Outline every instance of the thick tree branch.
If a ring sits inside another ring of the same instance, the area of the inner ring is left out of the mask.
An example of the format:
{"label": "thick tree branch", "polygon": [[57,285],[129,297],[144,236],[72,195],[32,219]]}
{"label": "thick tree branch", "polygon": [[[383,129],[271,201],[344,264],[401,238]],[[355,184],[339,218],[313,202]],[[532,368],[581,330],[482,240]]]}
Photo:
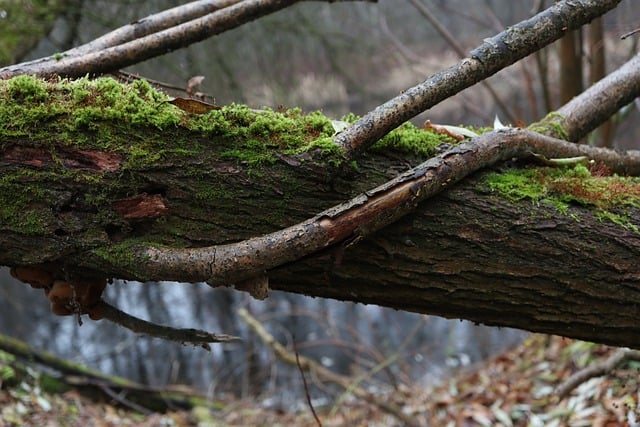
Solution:
{"label": "thick tree branch", "polygon": [[[148,260],[145,267],[157,275],[157,280],[162,277],[190,281],[208,281],[212,284],[228,283],[254,276],[283,263],[290,262],[334,244],[360,238],[389,224],[412,210],[419,201],[425,200],[480,169],[514,157],[521,157],[533,153],[549,158],[584,156],[602,163],[614,171],[628,175],[640,175],[640,151],[631,151],[624,154],[605,149],[575,144],[523,130],[512,129],[482,135],[410,170],[395,179],[352,200],[323,212],[304,222],[280,231],[233,244],[183,250],[151,248],[140,251],[140,257]],[[564,129],[573,139],[579,139],[640,94],[640,55],[636,55],[620,68],[560,109],[558,114],[553,114],[531,128],[550,133],[563,133]]]}
{"label": "thick tree branch", "polygon": [[445,99],[483,80],[497,72],[558,39],[568,32],[585,24],[615,7],[620,0],[591,0],[579,2],[560,1],[532,18],[522,22],[487,40],[480,46],[472,51],[469,57],[450,68],[434,75],[424,82],[405,91],[397,97],[385,103],[363,117],[356,123],[337,136],[336,142],[344,148],[348,158],[356,158],[389,131]]}
{"label": "thick tree branch", "polygon": [[[0,263],[39,266],[57,284],[69,274],[73,291],[81,291],[82,277],[208,281],[214,285],[240,282],[251,290],[271,280],[273,289],[386,305],[402,309],[560,334],[621,345],[638,346],[637,237],[617,225],[596,226],[592,212],[579,223],[554,218],[543,206],[534,209],[548,216],[532,219],[530,205],[519,217],[519,205],[463,192],[483,187],[470,176],[474,171],[532,153],[551,158],[583,155],[602,162],[615,171],[638,174],[640,153],[621,153],[577,145],[540,134],[565,126],[557,136],[577,137],[639,94],[638,56],[587,93],[529,130],[508,129],[483,135],[427,161],[372,190],[367,190],[417,162],[415,156],[397,163],[373,151],[358,160],[360,181],[337,175],[331,183],[320,178],[330,165],[346,163],[342,153],[331,142],[332,128],[326,120],[296,121],[283,114],[286,132],[277,133],[274,123],[244,108],[226,108],[198,118],[184,112],[177,115],[161,96],[142,82],[123,87],[110,80],[57,83],[24,78],[2,83],[11,120],[5,120],[0,160],[4,193],[0,239]],[[438,98],[470,85],[481,75],[489,74],[614,6],[616,2],[559,2],[548,11],[551,30],[539,26],[541,36],[528,42],[523,34],[508,30],[485,44],[468,59],[378,109],[335,138],[352,158],[375,140]],[[290,149],[287,140],[299,124],[316,139]],[[254,122],[269,143],[247,151],[243,142],[256,139]],[[286,3],[248,0],[240,4],[271,7]],[[612,258],[593,255],[605,241]],[[446,80],[458,77],[463,82],[449,86]],[[443,190],[436,201],[426,200]],[[467,184],[452,187],[464,178]],[[267,157],[271,167],[261,166]]]}

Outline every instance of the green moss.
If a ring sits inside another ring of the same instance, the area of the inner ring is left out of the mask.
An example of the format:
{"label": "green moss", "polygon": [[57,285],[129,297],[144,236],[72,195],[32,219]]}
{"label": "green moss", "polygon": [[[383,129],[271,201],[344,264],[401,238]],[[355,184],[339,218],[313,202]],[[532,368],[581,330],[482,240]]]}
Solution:
{"label": "green moss", "polygon": [[151,245],[156,246],[161,246],[155,243],[151,243],[147,240],[129,239],[122,242],[113,244],[109,246],[102,246],[94,249],[90,252],[108,265],[112,265],[122,269],[128,269],[140,273],[138,270],[140,266],[140,260],[136,255],[140,249]]}
{"label": "green moss", "polygon": [[[56,145],[67,145],[121,152],[125,156],[124,169],[140,169],[164,160],[189,163],[187,156],[196,156],[200,144],[213,144],[217,153],[223,158],[252,166],[274,163],[280,153],[287,155],[299,155],[307,150],[322,151],[318,158],[334,167],[345,159],[332,140],[335,133],[331,120],[318,112],[304,114],[298,109],[275,111],[269,109],[257,111],[242,105],[229,105],[202,115],[189,114],[166,102],[168,98],[141,79],[127,85],[110,78],[46,81],[27,76],[21,76],[0,83],[0,100],[6,93],[13,101],[21,99],[29,102],[0,102],[0,136],[28,137],[32,145],[49,145],[54,136]],[[372,151],[400,151],[427,157],[433,155],[437,146],[444,142],[452,142],[449,138],[426,131],[406,123],[386,136],[373,147]],[[185,127],[194,136],[189,140],[174,137],[173,131]],[[122,147],[121,142],[125,136],[130,144]],[[357,120],[356,115],[344,117],[350,121]],[[150,131],[158,129],[163,132],[162,136]],[[0,145],[9,140],[0,138]]]}
{"label": "green moss", "polygon": [[435,153],[438,146],[444,143],[456,143],[457,141],[450,137],[427,130],[421,129],[415,126],[411,122],[407,122],[392,131],[371,147],[371,152],[388,152],[392,151],[412,154],[427,158],[432,157]]}
{"label": "green moss", "polygon": [[9,172],[0,177],[0,224],[7,229],[29,235],[36,235],[46,233],[49,225],[53,220],[53,216],[50,211],[42,209],[41,205],[46,195],[45,190],[35,183],[26,185],[23,183],[35,179],[35,174],[27,169],[13,172]]}
{"label": "green moss", "polygon": [[613,212],[600,210],[601,211],[596,212],[596,218],[602,221],[608,221],[616,224],[624,228],[632,231],[636,233],[640,233],[638,226],[632,223],[628,215],[621,215]]}
{"label": "green moss", "polygon": [[560,139],[567,140],[568,136],[566,131],[563,125],[565,121],[565,117],[557,112],[552,112],[548,114],[541,120],[528,127],[528,130],[555,137]]}
{"label": "green moss", "polygon": [[640,208],[640,178],[636,177],[602,176],[593,176],[586,166],[579,164],[571,168],[549,168],[511,169],[505,172],[488,174],[483,181],[493,191],[510,200],[516,201],[528,199],[537,204],[542,203],[550,204],[563,214],[567,214],[571,205],[591,206],[595,208],[597,217],[602,220],[606,219],[630,229],[636,229],[629,221],[629,217],[611,211],[633,207]]}
{"label": "green moss", "polygon": [[8,80],[7,89],[10,98],[14,101],[24,101],[28,103],[36,102],[37,103],[42,102],[48,99],[48,93],[46,84],[42,80],[34,78],[30,76],[22,75]]}
{"label": "green moss", "polygon": [[[144,81],[122,84],[111,78],[43,81],[28,75],[0,82],[0,148],[21,144],[38,149],[54,160],[32,168],[22,167],[13,175],[0,176],[0,220],[4,228],[30,235],[50,234],[57,230],[57,223],[66,225],[63,213],[68,201],[51,199],[54,192],[58,198],[66,186],[72,194],[78,183],[90,183],[89,191],[75,198],[82,208],[72,207],[73,211],[90,215],[93,224],[126,230],[127,224],[113,209],[111,201],[148,190],[154,169],[166,165],[181,168],[180,175],[194,178],[191,188],[178,190],[192,193],[203,206],[235,200],[224,185],[211,185],[208,177],[220,175],[218,171],[203,170],[203,164],[233,163],[237,171],[255,177],[270,174],[258,166],[277,162],[288,156],[299,162],[312,162],[315,170],[338,168],[346,161],[344,153],[334,142],[335,130],[332,121],[319,112],[305,114],[300,109],[255,111],[246,106],[232,104],[202,115],[190,114],[167,102],[168,98]],[[432,156],[437,146],[448,139],[406,123],[382,139],[372,150],[406,152],[425,157]],[[81,150],[108,151],[122,156],[121,166],[115,173],[68,167],[66,146]],[[136,262],[125,257],[131,248],[114,247],[101,254],[106,259],[121,259],[113,264]],[[104,244],[104,236],[91,236],[92,241]],[[177,236],[193,235],[193,231],[185,228]],[[173,226],[168,219],[162,227]],[[41,206],[53,206],[49,212]],[[199,187],[198,181],[210,183]],[[199,217],[200,212],[193,212],[193,217]]]}

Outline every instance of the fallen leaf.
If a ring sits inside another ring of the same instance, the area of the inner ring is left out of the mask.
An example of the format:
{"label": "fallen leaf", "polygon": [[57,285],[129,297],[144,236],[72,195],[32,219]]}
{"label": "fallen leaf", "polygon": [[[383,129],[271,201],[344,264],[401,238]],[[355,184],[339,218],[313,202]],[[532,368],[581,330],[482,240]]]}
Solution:
{"label": "fallen leaf", "polygon": [[221,107],[201,101],[195,99],[185,98],[175,98],[169,101],[168,102],[189,113],[196,114],[204,114],[209,112],[209,111],[222,109]]}
{"label": "fallen leaf", "polygon": [[477,133],[465,128],[456,126],[433,124],[427,119],[424,124],[424,130],[430,130],[438,134],[446,135],[458,141],[461,141],[468,137],[471,138],[478,136]]}

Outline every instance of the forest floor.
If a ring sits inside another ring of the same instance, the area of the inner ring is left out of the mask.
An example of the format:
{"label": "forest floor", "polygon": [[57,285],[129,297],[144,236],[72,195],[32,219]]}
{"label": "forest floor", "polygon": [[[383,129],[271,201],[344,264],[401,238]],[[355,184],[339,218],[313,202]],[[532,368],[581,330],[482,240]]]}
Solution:
{"label": "forest floor", "polygon": [[[630,358],[606,366],[605,362],[621,354],[622,350],[601,345],[542,335],[531,335],[523,344],[479,364],[466,368],[435,386],[427,389],[418,386],[404,385],[397,387],[382,398],[403,408],[403,415],[415,420],[416,425],[450,426],[639,426],[640,361]],[[373,404],[349,397],[338,398],[331,408],[316,408],[319,423],[308,408],[296,413],[263,409],[256,400],[235,400],[196,407],[188,411],[142,414],[123,407],[127,396],[121,395],[92,400],[79,388],[73,388],[62,393],[44,392],[38,366],[30,364],[18,382],[12,376],[13,370],[5,352],[0,359],[0,427],[19,426],[100,426],[293,426],[385,426],[404,425],[399,419]],[[601,367],[601,374],[581,381],[563,399],[557,396],[573,373]]]}

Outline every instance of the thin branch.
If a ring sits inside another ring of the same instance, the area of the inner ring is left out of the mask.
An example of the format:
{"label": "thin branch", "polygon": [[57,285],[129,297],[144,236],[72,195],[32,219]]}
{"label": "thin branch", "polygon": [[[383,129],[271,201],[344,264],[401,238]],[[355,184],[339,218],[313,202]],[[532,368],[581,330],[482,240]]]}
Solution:
{"label": "thin branch", "polygon": [[640,360],[640,351],[623,348],[624,349],[618,349],[615,353],[605,360],[598,363],[591,363],[588,367],[577,372],[572,375],[565,381],[559,385],[555,393],[561,401],[564,398],[573,390],[581,384],[592,378],[604,375],[616,369],[619,365],[628,360]]}
{"label": "thin branch", "polygon": [[306,378],[302,367],[300,361],[299,353],[296,347],[296,342],[294,338],[293,343],[296,364],[299,370],[303,383],[304,390],[307,403],[318,426],[322,427],[322,423],[317,414],[313,405]]}
{"label": "thin branch", "polygon": [[269,346],[277,357],[284,362],[293,366],[299,366],[302,370],[315,373],[321,379],[335,384],[346,390],[350,390],[354,395],[371,403],[402,421],[404,425],[411,426],[417,425],[416,420],[407,415],[396,405],[390,401],[381,399],[374,395],[369,393],[358,385],[354,385],[351,379],[335,373],[309,358],[292,354],[270,334],[267,331],[262,324],[261,324],[244,309],[238,310],[239,316],[246,322],[250,329],[254,331],[265,344]]}
{"label": "thin branch", "polygon": [[147,416],[152,415],[154,412],[148,409],[129,400],[125,397],[113,391],[109,386],[102,384],[98,384],[97,387],[104,393],[109,397],[124,407],[140,413]]}
{"label": "thin branch", "polygon": [[170,28],[201,17],[238,3],[243,0],[199,0],[172,8],[153,14],[129,24],[123,26],[85,44],[65,52],[62,55],[71,57],[101,50],[135,40]]}
{"label": "thin branch", "polygon": [[559,2],[534,17],[524,21],[485,41],[482,45],[471,52],[470,56],[452,67],[434,75],[424,82],[407,90],[397,97],[385,103],[363,117],[359,121],[335,137],[335,141],[344,149],[348,159],[355,159],[370,146],[393,129],[420,113],[466,88],[485,79],[493,74],[558,39],[568,32],[585,24],[616,6],[620,0],[589,0],[577,3],[568,1]]}
{"label": "thin branch", "polygon": [[[38,75],[44,77],[55,74],[71,77],[112,72],[117,70],[192,44],[241,25],[304,0],[199,0],[163,11],[138,20],[108,33],[88,43],[65,52],[11,66],[0,68],[0,79],[5,79],[22,74]],[[321,0],[326,2],[351,1],[369,1],[373,2],[377,0]]]}
{"label": "thin branch", "polygon": [[624,34],[620,37],[623,40],[637,33],[640,33],[640,28],[638,28]]}
{"label": "thin branch", "polygon": [[[440,35],[458,55],[461,59],[466,57],[466,53],[462,47],[458,43],[455,38],[447,29],[444,25],[442,25],[436,16],[424,3],[419,0],[410,0],[413,5],[431,24]],[[485,80],[484,79],[481,83],[489,93],[506,117],[511,123],[515,123],[516,119],[507,106],[502,100],[498,94],[493,88],[492,85]]]}
{"label": "thin branch", "polygon": [[554,113],[541,121],[548,130],[546,134],[571,141],[578,141],[607,120],[625,106],[633,102],[640,94],[640,54],[637,54],[615,71],[596,83],[564,105]]}
{"label": "thin branch", "polygon": [[99,301],[99,307],[102,317],[109,320],[134,332],[148,335],[150,336],[183,343],[188,343],[201,346],[209,351],[208,343],[225,343],[240,340],[239,337],[224,334],[218,335],[201,330],[191,329],[183,329],[164,326],[149,322],[130,315],[103,301]]}

